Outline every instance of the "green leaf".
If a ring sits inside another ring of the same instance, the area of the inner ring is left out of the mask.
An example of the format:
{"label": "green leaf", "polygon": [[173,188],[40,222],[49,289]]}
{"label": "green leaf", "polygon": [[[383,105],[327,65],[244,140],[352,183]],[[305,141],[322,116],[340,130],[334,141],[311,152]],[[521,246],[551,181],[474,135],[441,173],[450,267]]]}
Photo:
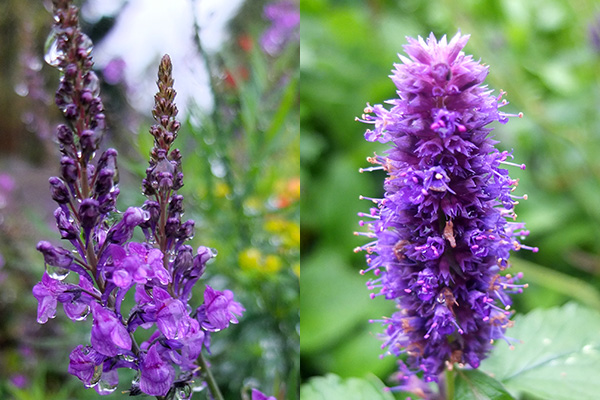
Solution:
{"label": "green leaf", "polygon": [[367,399],[372,400],[394,400],[394,396],[390,392],[384,391],[384,384],[374,376],[370,376],[368,380],[366,379],[353,378],[343,379],[333,374],[329,374],[324,377],[316,377],[311,379],[301,387],[301,400],[363,400]]}
{"label": "green leaf", "polygon": [[507,391],[502,384],[482,371],[476,370],[457,370],[455,385],[455,399],[466,400],[509,400],[514,399]]}
{"label": "green leaf", "polygon": [[482,362],[481,369],[498,379],[508,390],[514,393],[526,392],[537,397],[549,400],[596,399],[600,390],[600,382],[598,370],[600,363],[600,314],[570,302],[563,307],[544,310],[535,310],[524,316],[517,316],[508,334],[522,342],[516,345],[513,352],[506,343],[498,343],[489,358]]}

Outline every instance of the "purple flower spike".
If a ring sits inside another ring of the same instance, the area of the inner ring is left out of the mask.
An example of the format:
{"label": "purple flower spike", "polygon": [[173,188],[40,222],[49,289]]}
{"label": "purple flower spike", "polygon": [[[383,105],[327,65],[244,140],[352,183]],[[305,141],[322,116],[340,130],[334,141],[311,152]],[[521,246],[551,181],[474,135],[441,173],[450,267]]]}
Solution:
{"label": "purple flower spike", "polygon": [[97,352],[110,357],[126,353],[132,348],[132,340],[129,333],[115,313],[106,309],[96,302],[94,302],[91,307],[94,320],[91,333],[91,341],[92,345]]}
{"label": "purple flower spike", "polygon": [[486,357],[494,340],[504,337],[505,329],[510,326],[510,293],[520,292],[524,286],[515,283],[521,277],[501,274],[508,266],[509,251],[523,248],[538,251],[520,243],[519,237],[527,235],[524,224],[506,221],[516,217],[512,209],[520,197],[511,194],[517,184],[501,165],[525,167],[505,161],[510,154],[498,152],[489,136],[492,129],[487,126],[494,121],[505,122],[511,115],[498,110],[507,103],[482,84],[489,69],[461,51],[470,37],[458,33],[448,42],[445,36],[438,42],[432,33],[427,40],[407,38],[409,44],[404,47],[408,57],[400,56],[402,63],[396,64],[392,77],[399,97],[385,102],[392,107],[388,110],[381,105],[367,106],[360,121],[374,126],[364,135],[367,140],[391,144],[385,155],[367,158],[374,166],[362,171],[383,170],[388,174],[384,184],[384,199],[368,199],[377,205],[368,212],[358,214],[370,219],[360,224],[369,228],[369,232],[358,232],[374,240],[356,250],[367,250],[367,270],[376,276],[367,283],[370,290],[377,290],[370,297],[381,296],[396,302],[400,311],[380,321],[385,328],[385,348],[393,355],[407,354],[406,362],[400,362],[399,376],[404,385],[413,384],[415,374],[421,372],[425,381],[436,381],[447,364],[462,363],[477,368],[481,359]]}
{"label": "purple flower spike", "polygon": [[175,375],[175,371],[173,367],[162,359],[157,349],[160,345],[154,344],[149,349],[140,367],[141,373],[139,384],[142,391],[147,394],[153,396],[165,396],[168,392],[174,380]]}

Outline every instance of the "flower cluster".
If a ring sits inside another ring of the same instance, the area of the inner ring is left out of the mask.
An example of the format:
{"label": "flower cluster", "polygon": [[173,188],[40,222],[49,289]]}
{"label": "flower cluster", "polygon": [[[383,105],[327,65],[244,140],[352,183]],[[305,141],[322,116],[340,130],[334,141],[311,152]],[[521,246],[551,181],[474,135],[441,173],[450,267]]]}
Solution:
{"label": "flower cluster", "polygon": [[[38,302],[38,323],[44,323],[55,316],[58,303],[62,303],[66,315],[74,322],[92,316],[90,345],[78,345],[70,354],[69,372],[79,378],[86,387],[93,387],[102,395],[115,390],[119,380],[118,368],[128,368],[138,372],[129,391],[131,395],[144,393],[153,396],[183,399],[191,397],[191,383],[211,378],[201,350],[209,351],[211,333],[227,328],[244,310],[229,290],[217,291],[206,284],[203,303],[194,308],[190,303],[193,287],[203,274],[208,261],[217,255],[215,250],[202,246],[195,250],[184,243],[193,236],[194,221],[182,221],[183,197],[176,192],[183,184],[180,151],[171,147],[180,126],[177,120],[170,57],[164,56],[159,67],[158,86],[153,113],[156,123],[150,130],[155,142],[143,189],[148,199],[142,207],[131,207],[121,214],[115,209],[118,193],[117,151],[109,148],[95,157],[105,128],[103,106],[99,96],[98,78],[92,70],[91,41],[79,28],[77,8],[68,0],[53,0],[55,23],[45,61],[62,72],[55,101],[67,122],[58,126],[56,135],[62,153],[60,175],[49,180],[53,200],[59,204],[54,215],[62,239],[71,243],[72,250],[42,240],[36,247],[43,255],[47,270],[32,291]],[[131,290],[136,304],[129,310],[123,310],[122,303]],[[135,334],[139,327],[150,331],[148,338],[139,344]],[[136,226],[145,234],[145,242],[139,243],[131,240]],[[66,278],[72,272],[76,279]]]}
{"label": "flower cluster", "polygon": [[372,297],[381,296],[396,302],[399,310],[393,315],[380,321],[386,329],[384,347],[393,355],[407,354],[406,363],[400,362],[400,376],[407,384],[417,372],[422,372],[426,381],[436,381],[445,367],[458,363],[477,368],[489,351],[494,340],[504,337],[505,330],[510,324],[510,300],[508,293],[521,291],[524,286],[515,283],[521,276],[502,273],[509,265],[509,251],[524,248],[538,251],[522,244],[519,239],[528,234],[522,223],[515,222],[514,206],[520,197],[512,195],[519,181],[511,179],[503,165],[517,165],[506,161],[512,155],[495,149],[488,125],[495,120],[505,123],[510,115],[498,110],[508,102],[494,95],[483,83],[489,69],[461,51],[470,37],[459,33],[448,42],[445,36],[438,42],[433,34],[426,40],[409,38],[405,50],[409,57],[400,56],[402,63],[396,64],[392,77],[399,97],[388,101],[389,110],[380,105],[367,106],[360,121],[374,125],[365,132],[365,140],[391,144],[385,155],[367,158],[374,166],[363,170],[385,170],[388,175],[384,184],[384,198],[368,198],[376,205],[367,213],[358,213],[368,219],[359,223],[369,228],[368,232],[356,233],[374,239],[356,250],[366,250],[368,269],[376,276],[367,283]]}

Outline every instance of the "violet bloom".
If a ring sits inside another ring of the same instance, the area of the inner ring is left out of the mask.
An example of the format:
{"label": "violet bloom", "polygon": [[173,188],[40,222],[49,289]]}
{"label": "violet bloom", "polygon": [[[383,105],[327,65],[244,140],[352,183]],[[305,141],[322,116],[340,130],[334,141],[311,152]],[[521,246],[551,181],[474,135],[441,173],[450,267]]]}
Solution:
{"label": "violet bloom", "polygon": [[273,396],[268,396],[256,389],[252,389],[252,395],[251,400],[278,400]]}
{"label": "violet bloom", "polygon": [[203,317],[202,327],[209,331],[218,331],[227,328],[230,323],[238,323],[236,315],[240,317],[245,310],[241,304],[233,300],[233,292],[226,290],[222,292],[213,289],[207,285],[204,295],[204,304],[198,310],[199,319]]}
{"label": "violet bloom", "polygon": [[399,310],[391,317],[380,321],[385,328],[385,348],[394,355],[406,354],[406,362],[400,362],[400,377],[407,386],[415,373],[422,371],[425,381],[436,381],[447,364],[460,363],[476,368],[490,350],[492,341],[504,337],[505,329],[511,325],[509,308],[511,301],[507,293],[521,291],[524,285],[513,284],[521,275],[514,277],[502,272],[509,267],[509,251],[525,248],[537,251],[520,243],[518,237],[527,235],[523,224],[506,221],[516,217],[513,208],[520,197],[510,194],[518,184],[501,165],[516,165],[506,161],[510,154],[495,149],[488,125],[495,120],[505,123],[510,115],[498,110],[507,103],[482,84],[489,69],[461,51],[470,37],[457,33],[448,44],[445,36],[438,42],[432,33],[427,40],[407,38],[409,44],[403,47],[409,57],[400,56],[402,64],[396,64],[392,77],[399,97],[386,102],[392,106],[389,111],[381,105],[367,106],[361,121],[375,126],[365,133],[366,140],[391,144],[385,156],[376,155],[367,159],[376,166],[364,170],[382,169],[389,174],[384,183],[384,199],[371,199],[376,206],[359,215],[369,218],[368,222],[360,221],[370,229],[364,235],[374,240],[356,250],[367,250],[367,270],[376,276],[368,282],[369,289],[377,291],[370,296],[382,296],[397,303]]}
{"label": "violet bloom", "polygon": [[140,388],[145,394],[156,396],[165,396],[170,389],[175,377],[175,371],[173,367],[161,357],[157,349],[158,349],[159,345],[155,343],[148,351],[141,365]]}
{"label": "violet bloom", "polygon": [[299,40],[299,34],[300,14],[298,4],[292,0],[283,0],[266,5],[264,9],[264,15],[267,20],[271,21],[272,25],[264,32],[260,39],[261,46],[264,52],[272,56],[275,56],[282,52],[289,42]]}

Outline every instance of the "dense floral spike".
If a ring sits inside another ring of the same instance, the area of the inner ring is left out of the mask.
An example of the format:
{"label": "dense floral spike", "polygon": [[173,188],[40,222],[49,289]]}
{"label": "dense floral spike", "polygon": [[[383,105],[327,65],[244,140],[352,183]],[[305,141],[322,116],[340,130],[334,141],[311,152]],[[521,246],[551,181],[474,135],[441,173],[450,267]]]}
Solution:
{"label": "dense floral spike", "polygon": [[374,240],[356,250],[366,250],[367,270],[376,276],[367,283],[374,296],[383,296],[398,303],[399,312],[380,321],[385,328],[385,348],[393,355],[407,354],[406,363],[400,361],[400,377],[408,385],[415,373],[422,372],[426,381],[436,381],[446,365],[468,364],[476,369],[488,353],[493,341],[504,337],[505,330],[511,323],[509,293],[520,292],[524,286],[515,283],[521,276],[505,275],[510,250],[530,249],[517,239],[528,234],[523,224],[510,221],[516,217],[513,208],[520,197],[511,194],[519,182],[511,179],[502,165],[516,165],[506,161],[510,154],[496,150],[488,125],[495,120],[505,123],[510,115],[498,110],[506,102],[482,84],[489,69],[462,52],[470,36],[458,34],[448,43],[445,36],[438,42],[433,34],[426,40],[409,38],[405,50],[409,57],[400,56],[402,63],[396,65],[392,77],[399,97],[388,101],[392,107],[388,110],[381,105],[368,106],[360,121],[374,125],[364,134],[367,140],[391,144],[385,155],[367,158],[374,166],[363,170],[385,170],[388,175],[384,184],[384,199],[369,199],[376,205],[367,213],[361,213],[370,232],[358,233]]}
{"label": "dense floral spike", "polygon": [[[62,303],[65,312],[72,321],[84,320],[90,313],[93,319],[89,346],[78,345],[70,355],[69,372],[102,395],[113,393],[118,383],[118,368],[134,369],[138,375],[131,385],[130,394],[190,398],[194,381],[201,385],[205,375],[215,399],[221,397],[200,353],[209,346],[211,333],[227,328],[245,311],[229,290],[217,291],[206,285],[204,302],[194,306],[189,304],[193,287],[204,273],[208,261],[216,256],[216,251],[200,245],[195,253],[185,242],[193,236],[194,221],[182,221],[183,197],[176,192],[183,184],[180,151],[171,147],[179,129],[170,60],[166,55],[161,62],[153,115],[157,123],[149,130],[156,140],[143,188],[149,198],[143,207],[131,207],[121,214],[114,208],[118,191],[117,151],[109,148],[93,162],[105,126],[96,74],[92,70],[91,41],[79,29],[77,8],[68,0],[54,0],[55,25],[50,40],[46,61],[62,72],[56,103],[63,112],[66,122],[57,128],[57,138],[63,155],[60,162],[61,176],[49,178],[51,193],[58,206],[54,214],[61,238],[70,242],[74,251],[41,240],[36,247],[44,256],[46,270],[42,279],[32,290],[38,302],[38,323],[45,323],[55,316],[58,303]],[[122,310],[122,301],[130,290],[135,291],[135,305],[129,310]],[[136,225],[141,227],[147,239],[144,243],[131,242]],[[148,340],[138,344],[135,334],[138,327],[151,330]],[[77,279],[66,279],[72,271]]]}

